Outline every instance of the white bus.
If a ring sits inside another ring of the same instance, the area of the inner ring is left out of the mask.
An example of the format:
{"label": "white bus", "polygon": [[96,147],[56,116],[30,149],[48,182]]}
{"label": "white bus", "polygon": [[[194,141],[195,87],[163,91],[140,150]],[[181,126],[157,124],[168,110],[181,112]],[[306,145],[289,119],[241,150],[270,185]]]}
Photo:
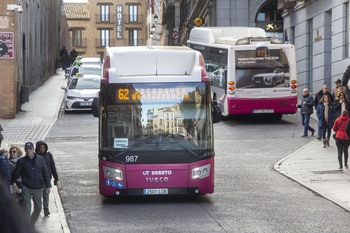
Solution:
{"label": "white bus", "polygon": [[295,49],[293,45],[289,44],[284,44],[282,40],[278,38],[267,37],[265,32],[262,28],[244,27],[203,27],[192,29],[187,45],[189,47],[202,52],[206,64],[207,74],[211,80],[211,94],[214,102],[217,102],[221,109],[223,116],[234,114],[274,114],[277,118],[281,118],[283,114],[292,114],[296,112],[297,108],[297,79]]}

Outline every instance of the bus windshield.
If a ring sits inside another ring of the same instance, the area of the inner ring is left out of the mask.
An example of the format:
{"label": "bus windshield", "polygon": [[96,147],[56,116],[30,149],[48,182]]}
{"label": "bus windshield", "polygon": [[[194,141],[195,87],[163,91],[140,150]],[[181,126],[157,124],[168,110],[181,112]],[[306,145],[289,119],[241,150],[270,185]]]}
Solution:
{"label": "bus windshield", "polygon": [[112,161],[122,163],[125,161],[125,156],[138,156],[138,160],[133,163],[180,163],[191,162],[207,158],[213,154],[213,143],[211,123],[210,92],[209,84],[202,82],[198,83],[159,83],[115,84],[102,85],[101,89],[102,107],[102,118],[100,146],[106,157]]}

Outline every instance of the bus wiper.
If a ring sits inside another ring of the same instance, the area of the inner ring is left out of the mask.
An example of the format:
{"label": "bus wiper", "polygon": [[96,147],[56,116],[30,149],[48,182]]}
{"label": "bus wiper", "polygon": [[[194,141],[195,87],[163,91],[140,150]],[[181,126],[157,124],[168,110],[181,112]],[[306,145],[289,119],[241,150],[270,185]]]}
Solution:
{"label": "bus wiper", "polygon": [[196,157],[198,157],[198,154],[189,149],[180,143],[177,143],[187,151]]}

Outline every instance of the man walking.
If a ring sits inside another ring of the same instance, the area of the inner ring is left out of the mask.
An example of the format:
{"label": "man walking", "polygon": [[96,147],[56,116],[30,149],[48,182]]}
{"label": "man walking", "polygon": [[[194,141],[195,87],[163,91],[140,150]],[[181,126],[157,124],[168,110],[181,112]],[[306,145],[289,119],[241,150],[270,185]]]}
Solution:
{"label": "man walking", "polygon": [[335,100],[338,96],[338,93],[342,91],[342,92],[346,93],[347,89],[345,86],[342,86],[342,81],[339,79],[338,78],[335,82],[336,86],[337,87],[333,88],[333,96]]}
{"label": "man walking", "polygon": [[25,150],[26,156],[22,158],[17,161],[15,170],[14,175],[16,181],[20,183],[18,185],[24,184],[23,185],[22,191],[24,206],[29,215],[31,211],[31,200],[33,197],[34,205],[34,210],[31,216],[32,225],[34,225],[40,215],[42,208],[42,193],[43,185],[45,184],[47,193],[50,193],[51,186],[49,176],[44,159],[44,158],[35,154],[34,150],[34,146],[32,142],[26,142],[25,145]]}
{"label": "man walking", "polygon": [[[326,83],[321,90],[316,94],[314,102],[315,109],[317,110],[317,108],[323,95],[328,95],[329,97],[330,102],[332,102],[333,104],[334,100],[333,96],[329,91],[329,87]],[[322,128],[320,126],[320,119],[318,119],[318,135],[317,139],[320,140],[323,134],[322,133]]]}
{"label": "man walking", "polygon": [[306,87],[303,91],[303,97],[302,97],[300,106],[301,110],[302,125],[304,126],[304,132],[302,137],[307,137],[308,135],[308,131],[311,131],[311,136],[313,136],[315,131],[312,127],[309,126],[310,116],[313,112],[313,108],[314,102],[312,97],[310,96],[309,91]]}

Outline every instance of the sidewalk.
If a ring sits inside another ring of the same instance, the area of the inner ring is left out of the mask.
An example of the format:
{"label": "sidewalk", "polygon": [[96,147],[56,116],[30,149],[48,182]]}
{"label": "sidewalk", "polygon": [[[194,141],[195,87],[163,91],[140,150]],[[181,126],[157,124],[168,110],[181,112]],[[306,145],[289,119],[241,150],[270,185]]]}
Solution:
{"label": "sidewalk", "polygon": [[[59,111],[63,98],[64,92],[61,88],[62,85],[66,85],[66,81],[64,78],[64,71],[58,70],[56,74],[51,77],[39,88],[29,95],[29,102],[23,104],[22,107],[23,112],[19,112],[14,119],[0,119],[0,124],[2,125],[4,138],[1,148],[8,150],[11,145],[19,145],[23,151],[24,142],[30,141],[34,143],[39,140],[44,140],[47,134],[57,119]],[[49,208],[51,213],[49,217],[44,217],[43,211],[35,226],[36,231],[40,233],[70,233],[62,206],[62,204],[58,193],[57,186],[53,186],[50,196]]]}
{"label": "sidewalk", "polygon": [[317,140],[314,135],[315,140],[306,145],[275,164],[274,169],[280,173],[288,177],[322,196],[349,211],[350,211],[350,169],[344,169],[343,172],[338,170],[339,166],[337,158],[337,151],[335,141],[331,138],[330,143],[330,147],[324,148],[322,141]]}

